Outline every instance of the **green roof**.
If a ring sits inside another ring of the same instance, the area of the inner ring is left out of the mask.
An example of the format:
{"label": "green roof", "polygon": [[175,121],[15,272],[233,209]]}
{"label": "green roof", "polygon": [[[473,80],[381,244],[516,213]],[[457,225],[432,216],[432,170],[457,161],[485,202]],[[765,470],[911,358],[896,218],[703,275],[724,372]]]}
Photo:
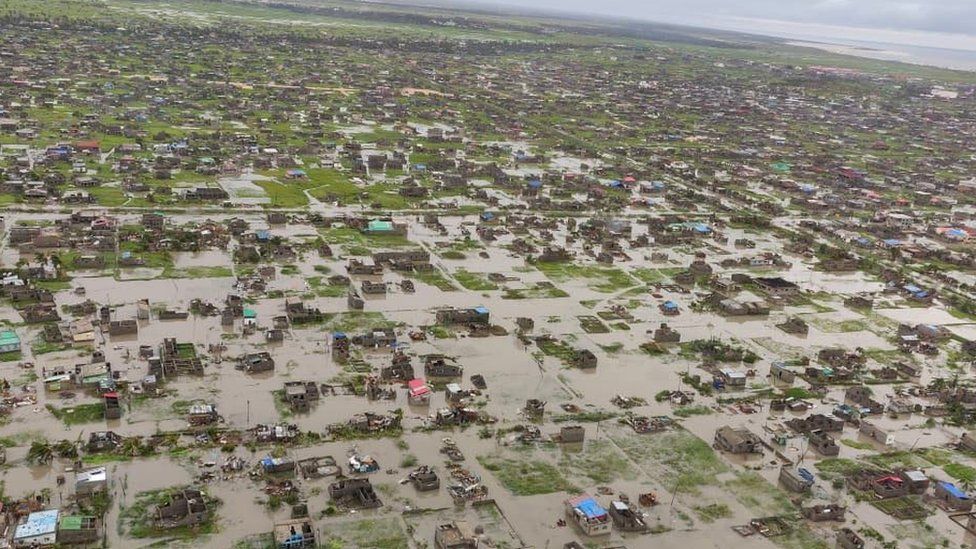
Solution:
{"label": "green roof", "polygon": [[0,345],[8,345],[15,344],[20,345],[20,340],[16,333],[12,330],[4,330],[0,332]]}
{"label": "green roof", "polygon": [[83,522],[87,519],[91,519],[93,517],[88,517],[77,515],[73,515],[69,516],[65,516],[61,517],[59,527],[62,530],[82,530]]}
{"label": "green roof", "polygon": [[244,309],[243,312],[243,316],[246,318],[256,318],[256,312],[252,309]]}
{"label": "green roof", "polygon": [[389,221],[373,220],[368,223],[367,230],[374,232],[387,232],[393,230],[393,223]]}

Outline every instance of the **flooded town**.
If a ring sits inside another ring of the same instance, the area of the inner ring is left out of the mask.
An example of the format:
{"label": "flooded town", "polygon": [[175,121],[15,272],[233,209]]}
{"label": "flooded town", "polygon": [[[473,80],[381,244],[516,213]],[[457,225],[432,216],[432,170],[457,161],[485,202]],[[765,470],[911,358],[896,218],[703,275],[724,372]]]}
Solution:
{"label": "flooded town", "polygon": [[456,549],[493,548],[976,548],[976,73],[850,57],[753,36],[678,27],[336,0],[0,0],[0,547],[135,547]]}

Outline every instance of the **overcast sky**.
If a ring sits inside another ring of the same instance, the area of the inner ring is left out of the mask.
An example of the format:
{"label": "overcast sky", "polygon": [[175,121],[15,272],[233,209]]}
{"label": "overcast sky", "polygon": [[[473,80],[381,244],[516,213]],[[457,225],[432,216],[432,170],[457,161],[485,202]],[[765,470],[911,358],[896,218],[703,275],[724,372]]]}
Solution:
{"label": "overcast sky", "polygon": [[815,40],[845,39],[976,50],[976,0],[476,0],[480,2],[628,17],[664,22]]}

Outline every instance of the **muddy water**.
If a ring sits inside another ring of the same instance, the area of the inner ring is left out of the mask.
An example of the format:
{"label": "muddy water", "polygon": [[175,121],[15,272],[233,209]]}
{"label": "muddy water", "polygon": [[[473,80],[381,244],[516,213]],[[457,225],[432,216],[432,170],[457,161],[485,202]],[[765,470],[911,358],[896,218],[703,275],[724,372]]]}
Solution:
{"label": "muddy water", "polygon": [[[649,403],[632,411],[644,415],[670,414],[673,408],[652,398],[663,389],[684,389],[678,375],[687,372],[710,379],[698,360],[673,354],[652,358],[637,349],[660,323],[666,322],[682,334],[683,341],[713,337],[734,340],[761,356],[755,365],[735,367],[758,371],[748,382],[754,388],[766,387],[769,364],[792,350],[811,356],[821,348],[837,346],[890,350],[882,325],[839,304],[845,295],[878,290],[878,282],[856,275],[833,276],[815,272],[802,258],[786,257],[794,266],[776,273],[814,290],[836,294],[816,301],[834,310],[787,306],[765,318],[728,318],[689,309],[696,296],[662,290],[659,299],[644,291],[597,292],[591,279],[555,280],[570,298],[502,300],[501,291],[445,292],[418,281],[416,294],[393,292],[384,298],[368,299],[365,309],[395,323],[402,342],[408,330],[434,323],[433,307],[487,305],[494,322],[514,334],[516,317],[533,317],[536,334],[549,334],[597,354],[600,363],[594,372],[568,368],[554,357],[537,358],[538,347],[524,345],[512,335],[482,338],[466,337],[461,330],[446,338],[408,343],[406,350],[411,356],[439,352],[457,358],[465,369],[462,385],[470,388],[469,375],[484,375],[489,387],[477,406],[500,421],[494,428],[505,429],[527,422],[519,411],[529,397],[548,401],[549,415],[541,427],[544,436],[558,432],[559,404],[571,403],[587,410],[620,411],[609,402],[617,394],[645,397]],[[571,526],[558,527],[565,492],[513,497],[496,475],[477,462],[478,456],[499,455],[518,460],[540,460],[559,468],[573,485],[594,494],[599,485],[633,496],[653,489],[664,503],[648,510],[650,524],[671,530],[665,534],[649,536],[612,534],[612,542],[632,547],[772,547],[764,537],[741,538],[728,529],[763,513],[742,503],[720,484],[736,474],[725,473],[718,483],[702,485],[697,494],[674,492],[661,481],[662,464],[623,453],[636,474],[599,483],[562,463],[573,450],[546,444],[525,449],[503,444],[505,437],[481,439],[478,427],[440,432],[422,432],[427,415],[446,405],[445,394],[437,392],[426,407],[408,406],[402,387],[393,401],[371,401],[356,396],[325,396],[307,413],[283,418],[315,433],[358,412],[404,409],[405,449],[390,438],[335,442],[285,449],[291,459],[330,455],[342,463],[352,451],[377,457],[382,469],[371,476],[385,505],[380,510],[326,517],[328,479],[298,482],[315,523],[323,532],[343,521],[392,516],[413,508],[444,509],[436,518],[482,520],[471,508],[455,509],[444,489],[432,494],[417,494],[411,486],[398,484],[408,470],[399,466],[406,453],[440,469],[443,486],[449,483],[438,448],[443,437],[454,438],[468,458],[464,465],[481,476],[511,527],[490,529],[496,540],[513,535],[527,546],[546,547],[584,538]],[[123,400],[123,419],[67,427],[45,410],[47,404],[61,408],[98,401],[80,392],[66,400],[36,384],[38,405],[15,409],[3,433],[19,442],[8,450],[8,467],[3,471],[6,493],[15,497],[50,487],[56,503],[70,495],[70,488],[57,489],[56,478],[69,465],[58,460],[50,467],[28,467],[24,461],[30,436],[83,441],[91,431],[109,429],[128,436],[185,428],[185,418],[173,410],[175,402],[199,400],[215,403],[227,427],[242,429],[282,419],[271,394],[291,379],[327,382],[345,373],[331,358],[328,330],[320,326],[290,329],[283,344],[267,344],[262,333],[284,309],[284,298],[258,298],[247,306],[257,312],[258,331],[243,336],[239,320],[232,328],[221,327],[219,318],[192,316],[187,321],[140,321],[138,336],[112,337],[97,332],[95,342],[125,381],[136,382],[146,373],[146,362],[137,358],[139,345],[157,346],[167,337],[196,344],[197,355],[207,356],[207,345],[221,343],[228,347],[219,363],[210,356],[204,377],[182,377],[168,381],[165,398]],[[59,306],[89,299],[115,305],[115,318],[134,318],[138,299],[147,298],[153,306],[186,308],[194,298],[219,304],[234,288],[233,278],[118,280],[106,275],[74,281],[88,290],[84,297],[67,290],[56,293]],[[203,471],[199,461],[224,461],[210,449],[197,448],[180,457],[163,456],[108,464],[116,503],[109,515],[108,539],[112,547],[142,546],[149,541],[129,539],[115,527],[121,504],[131,504],[138,492],[191,483]],[[225,502],[218,512],[220,530],[205,541],[208,546],[227,547],[245,536],[270,531],[274,522],[288,517],[287,505],[273,512],[264,505],[263,485],[244,476],[205,483],[205,488]],[[516,235],[504,235],[496,243],[466,252],[465,260],[433,259],[448,276],[459,268],[478,273],[500,273],[514,279],[501,285],[521,289],[549,279],[504,248]],[[795,414],[745,413],[700,396],[695,404],[713,407],[713,413],[684,419],[683,427],[709,444],[718,425],[745,427],[762,436]],[[894,448],[942,446],[958,437],[958,429],[925,426],[924,416],[873,419],[894,436]],[[311,254],[298,263],[299,275],[277,275],[268,287],[296,296],[309,290],[304,278],[318,274],[312,267],[325,264],[333,273],[344,273],[343,260],[321,260]],[[601,334],[583,333],[577,316],[594,314],[614,304],[625,304],[634,318],[628,329]],[[436,252],[438,243],[459,239],[463,227],[473,232],[475,218],[444,218],[449,237],[412,223],[410,240]],[[742,233],[758,241],[756,250],[743,251],[721,242],[708,243],[710,261],[782,249],[774,239]],[[611,421],[586,425],[588,444],[611,444],[638,436]],[[277,364],[274,372],[250,375],[235,369],[233,358],[252,351],[269,351]],[[173,254],[176,267],[231,266],[229,250]],[[672,262],[652,264],[641,257],[652,250],[631,250],[632,261],[615,264],[614,268],[687,266],[694,249],[669,250]],[[33,357],[38,373],[85,362],[84,350],[72,350]],[[948,322],[938,309],[883,309],[877,313],[896,321]],[[721,455],[735,472],[749,467],[774,484],[778,470],[771,457],[747,460]],[[894,522],[869,505],[849,502],[858,521],[882,529]],[[774,326],[791,315],[803,315],[812,325],[805,338],[786,334]],[[698,519],[694,507],[714,502],[728,505],[731,516],[709,523]],[[273,234],[302,241],[318,234],[313,226],[291,224],[272,228]],[[818,456],[806,451],[802,439],[782,451],[814,471]],[[432,544],[434,518],[406,519],[404,524],[418,525],[413,538]],[[815,403],[812,412],[828,414],[844,399],[842,386]],[[345,311],[345,298],[313,298],[305,302],[328,312]],[[359,352],[360,357],[376,369],[389,363],[389,351]],[[869,329],[846,333],[829,330],[844,320],[863,320]],[[678,317],[663,317],[657,305],[668,298],[678,302],[683,312]],[[857,457],[885,449],[876,443],[873,451],[842,446],[841,457]],[[254,464],[269,448],[251,452],[240,446],[234,453]],[[875,398],[884,402],[896,389],[892,385],[874,386]],[[0,364],[3,377],[16,378],[22,374],[14,362]],[[820,481],[816,492],[828,500],[836,498],[828,482]],[[871,444],[850,427],[840,438]],[[252,227],[266,227],[263,215],[245,214]],[[387,272],[373,281],[400,282],[401,275]],[[17,328],[26,341],[37,336],[37,328]],[[937,372],[945,360],[920,359]],[[567,231],[555,230],[555,241],[564,242]],[[942,530],[944,516],[929,519]],[[829,529],[817,529],[817,535],[830,539]],[[193,216],[175,216],[174,223],[192,220]],[[17,259],[8,247],[1,257]],[[620,352],[606,351],[620,343]]]}

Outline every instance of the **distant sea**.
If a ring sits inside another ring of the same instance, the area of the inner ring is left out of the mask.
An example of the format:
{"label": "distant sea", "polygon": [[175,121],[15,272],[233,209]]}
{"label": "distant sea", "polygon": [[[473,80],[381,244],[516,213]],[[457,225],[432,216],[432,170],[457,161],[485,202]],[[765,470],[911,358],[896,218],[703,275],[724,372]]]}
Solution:
{"label": "distant sea", "polygon": [[873,42],[845,41],[820,42],[795,40],[788,42],[793,45],[820,49],[836,53],[874,59],[894,61],[959,70],[976,71],[976,51]]}

